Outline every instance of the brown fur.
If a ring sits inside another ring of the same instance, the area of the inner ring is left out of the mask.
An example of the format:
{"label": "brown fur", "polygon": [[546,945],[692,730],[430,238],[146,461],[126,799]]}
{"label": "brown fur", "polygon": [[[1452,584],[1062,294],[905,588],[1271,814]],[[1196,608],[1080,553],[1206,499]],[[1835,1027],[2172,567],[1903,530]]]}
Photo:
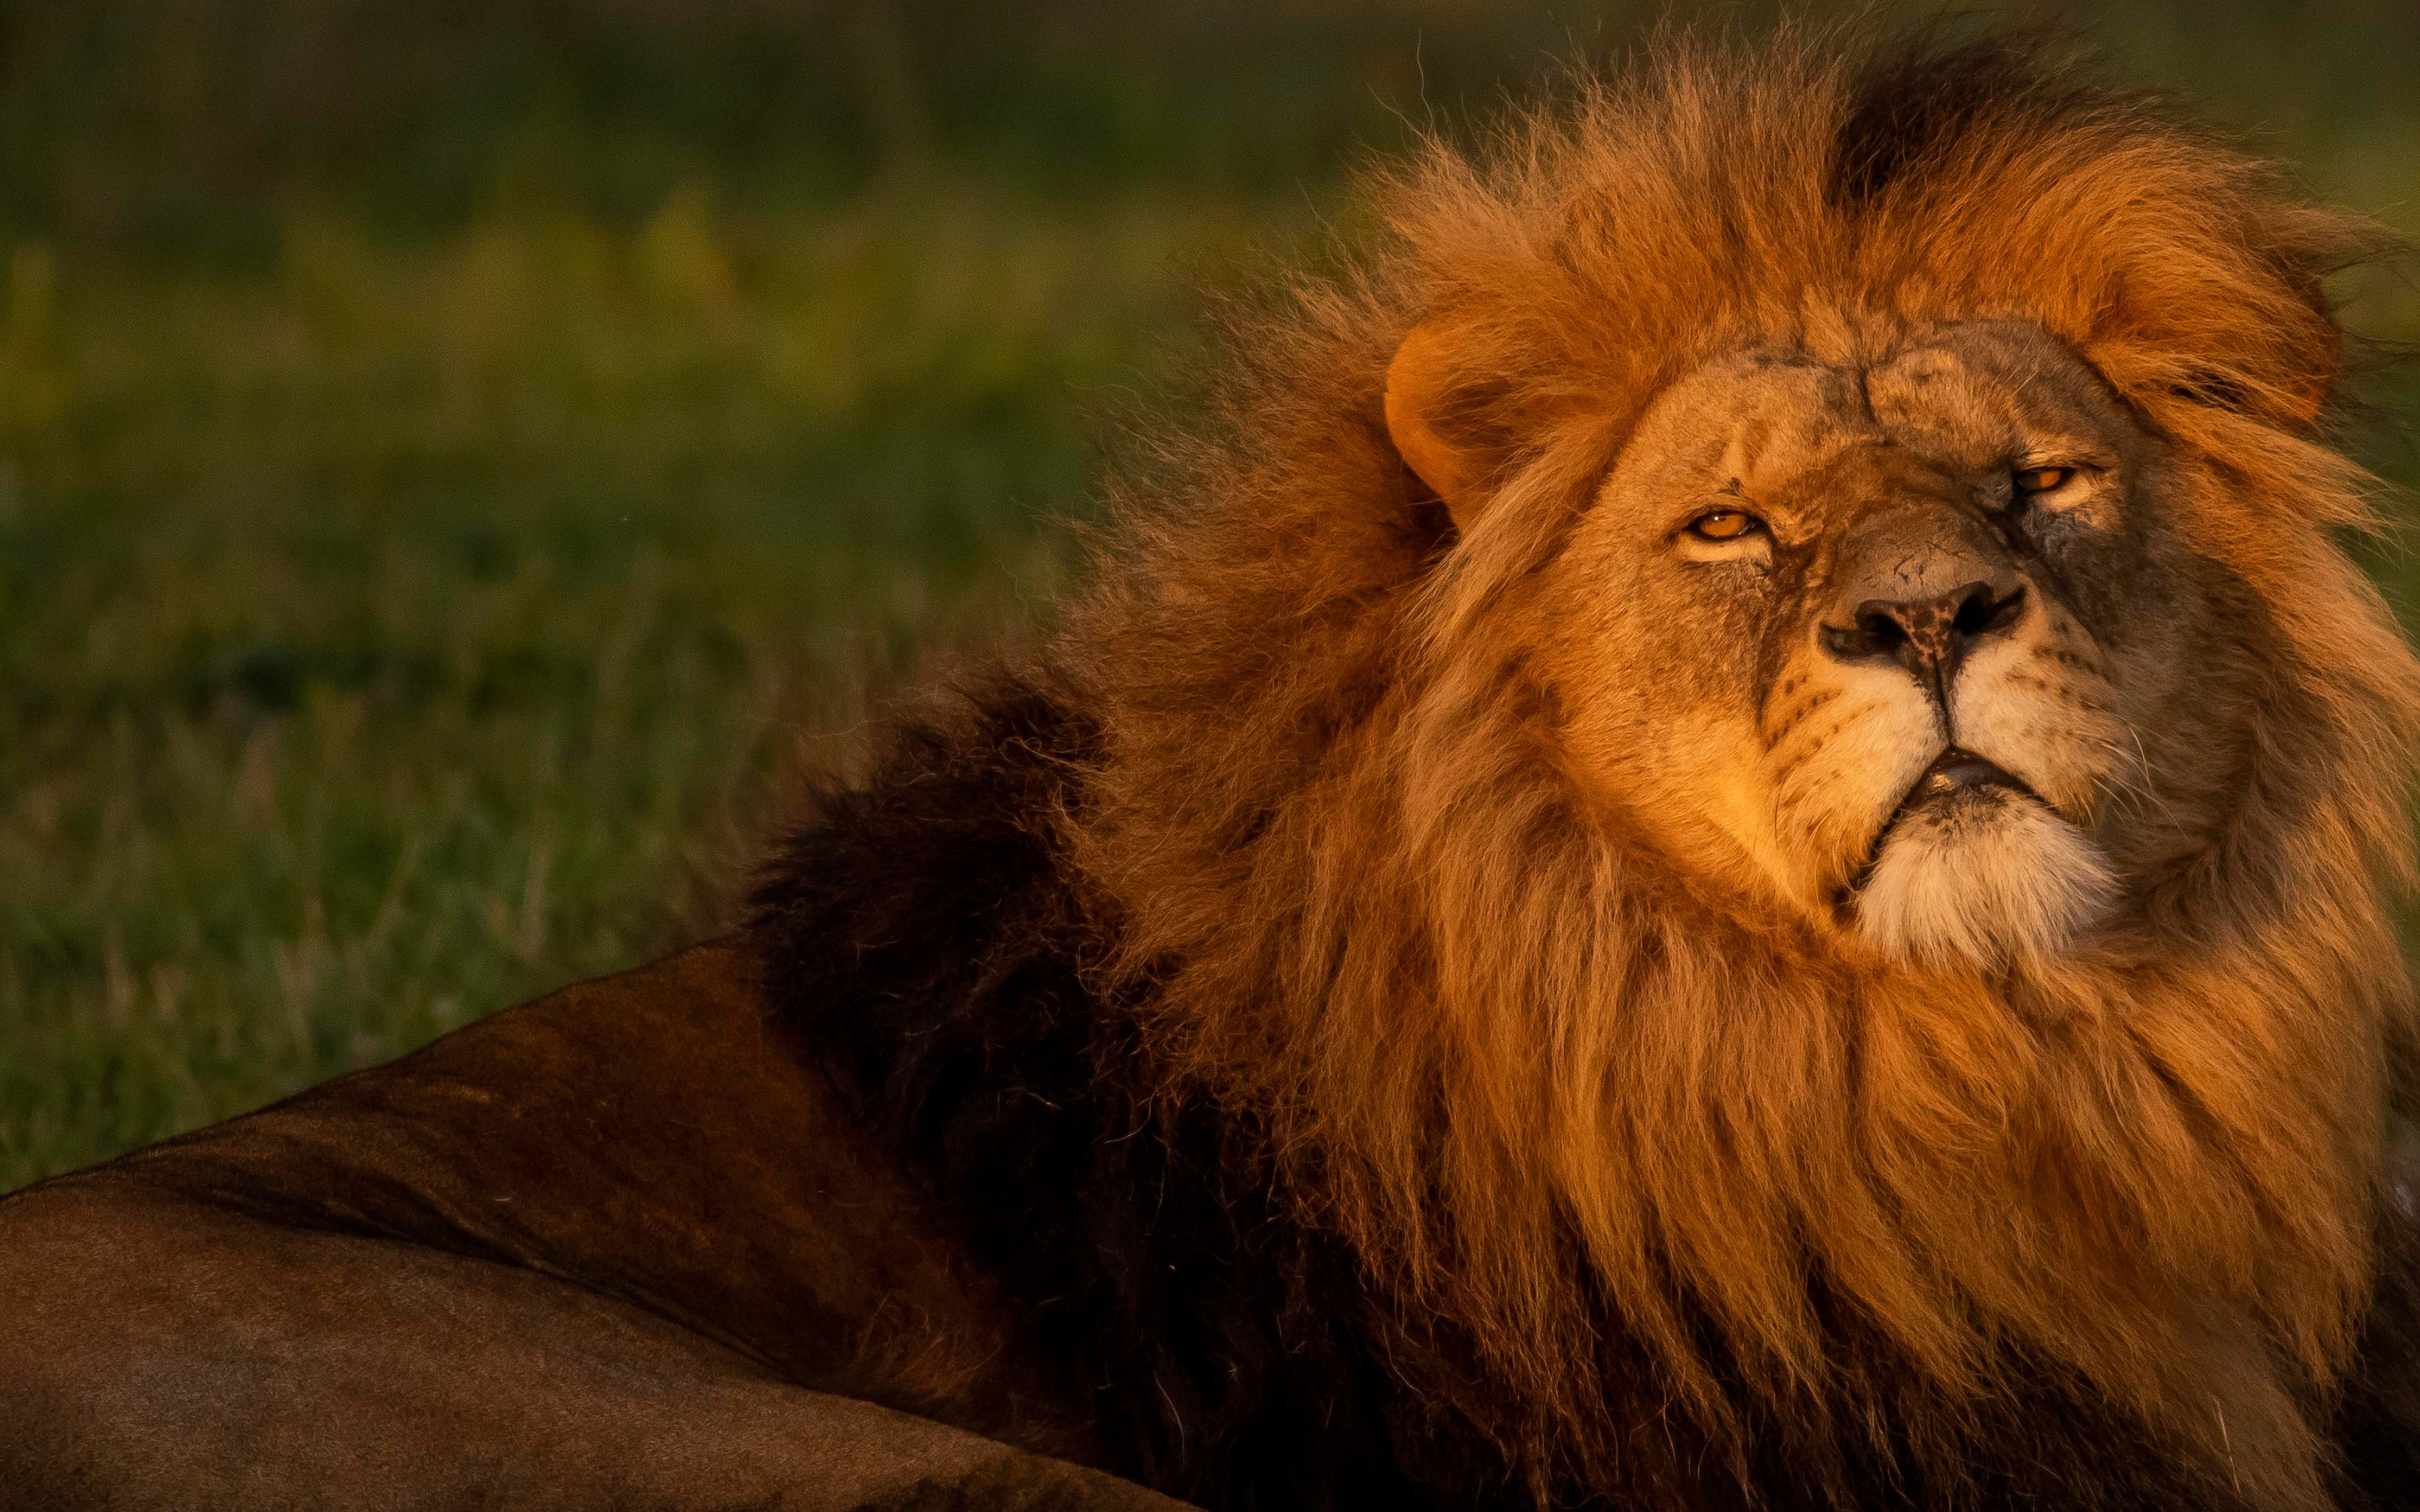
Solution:
{"label": "brown fur", "polygon": [[[2336,353],[2316,277],[2372,240],[2367,225],[2295,203],[2268,170],[2141,106],[2055,82],[2000,80],[1954,120],[1889,124],[1854,162],[1855,80],[1833,50],[1796,37],[1752,56],[1684,44],[1507,126],[1474,155],[1435,143],[1379,186],[1387,237],[1366,270],[1244,319],[1217,430],[1178,448],[1125,511],[1125,546],[1062,649],[1105,736],[1068,843],[1123,933],[1107,982],[1151,989],[1149,1029],[1177,1085],[1202,1085],[1274,1129],[1304,1219],[1342,1232],[1413,1319],[1443,1317],[1524,1408],[1503,1428],[1534,1473],[1618,1453],[1594,1369],[1607,1326],[1635,1335],[1683,1409],[1718,1425],[1745,1397],[1849,1432],[1869,1412],[1948,1443],[1968,1405],[2026,1370],[2077,1378],[2264,1507],[2325,1504],[2316,1415],[2346,1361],[2366,1292],[2390,1046],[2412,1010],[2385,897],[2412,872],[2402,808],[2420,671],[2332,531],[2366,523],[2366,480],[2308,424]],[[2195,843],[2137,875],[2089,949],[2017,970],[1901,965],[1725,886],[1712,860],[1641,837],[1580,794],[1563,732],[1600,688],[1559,670],[1540,593],[1646,405],[1679,374],[1723,352],[1773,344],[1843,362],[1941,320],[2031,321],[2086,362],[2159,447],[2217,618],[2182,675],[2224,757],[2163,748],[2146,779]],[[1414,326],[1446,333],[1449,432],[1493,496],[1459,539],[1389,444],[1380,403],[1386,366]],[[1839,1349],[1841,1316],[1872,1333],[1870,1351]],[[1434,1327],[1404,1323],[1406,1370]]]}

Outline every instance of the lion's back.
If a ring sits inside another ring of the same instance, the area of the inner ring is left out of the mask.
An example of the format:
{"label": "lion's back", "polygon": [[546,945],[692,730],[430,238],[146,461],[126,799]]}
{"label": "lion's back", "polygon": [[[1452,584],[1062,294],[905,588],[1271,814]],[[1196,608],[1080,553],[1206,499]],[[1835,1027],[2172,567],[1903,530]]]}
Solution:
{"label": "lion's back", "polygon": [[[1055,1395],[1026,1367],[986,1280],[961,1258],[906,1175],[854,1124],[808,1051],[767,1011],[753,952],[728,939],[706,944],[634,971],[578,984],[473,1025],[396,1062],[340,1078],[271,1107],[21,1193],[1,1210],[96,1204],[112,1213],[209,1229],[216,1248],[293,1232],[345,1236],[463,1257],[546,1276],[671,1322],[763,1363],[783,1381],[909,1411],[1040,1448],[1081,1451],[1044,1404]],[[326,1294],[287,1297],[289,1305],[334,1307],[364,1280],[341,1263],[318,1262],[295,1283]]]}

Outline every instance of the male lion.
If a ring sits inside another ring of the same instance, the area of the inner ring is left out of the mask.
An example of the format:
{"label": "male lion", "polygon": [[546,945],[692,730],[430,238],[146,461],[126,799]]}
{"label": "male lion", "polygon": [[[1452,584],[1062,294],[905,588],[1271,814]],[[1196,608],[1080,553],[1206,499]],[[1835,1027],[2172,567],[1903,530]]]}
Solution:
{"label": "male lion", "polygon": [[1990,46],[1869,64],[1789,38],[1754,54],[1690,47],[1518,122],[1475,157],[1435,146],[1380,187],[1391,239],[1356,271],[1242,321],[1207,429],[1160,450],[1087,599],[1048,651],[899,729],[870,781],[826,795],[765,872],[746,930],[634,974],[571,989],[265,1111],[22,1193],[0,1211],[0,1503],[11,1506],[1096,1506],[1385,1507],[2323,1509],[2420,1500],[2420,1384],[2409,1195],[2388,1177],[2385,1118],[2412,1003],[2389,914],[2413,866],[2404,811],[2420,667],[2330,532],[2364,522],[2364,480],[2319,431],[2340,347],[2317,275],[2364,247],[2363,224],[2294,203],[2263,168],[2144,107]]}

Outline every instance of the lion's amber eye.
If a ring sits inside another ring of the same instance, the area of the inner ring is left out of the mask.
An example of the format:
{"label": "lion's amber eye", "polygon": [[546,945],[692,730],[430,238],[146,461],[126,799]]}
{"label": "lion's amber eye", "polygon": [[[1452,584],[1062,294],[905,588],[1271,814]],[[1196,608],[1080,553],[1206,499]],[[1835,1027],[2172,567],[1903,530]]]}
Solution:
{"label": "lion's amber eye", "polygon": [[2020,469],[2013,474],[2015,489],[2022,494],[2034,494],[2051,491],[2062,486],[2074,475],[2074,469],[2055,467]]}
{"label": "lion's amber eye", "polygon": [[1761,523],[1755,516],[1744,511],[1730,509],[1719,509],[1705,513],[1692,520],[1686,528],[1690,533],[1705,540],[1723,541],[1737,539],[1761,528]]}

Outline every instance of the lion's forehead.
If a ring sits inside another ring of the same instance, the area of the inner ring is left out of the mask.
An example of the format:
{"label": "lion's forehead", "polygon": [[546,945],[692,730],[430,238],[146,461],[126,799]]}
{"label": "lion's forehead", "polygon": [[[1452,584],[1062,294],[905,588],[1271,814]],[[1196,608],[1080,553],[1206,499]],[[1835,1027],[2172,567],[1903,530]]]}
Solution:
{"label": "lion's forehead", "polygon": [[1767,343],[1718,356],[1668,385],[1641,422],[1626,460],[1652,474],[1658,486],[1778,500],[1851,452],[1884,444],[1910,449],[1951,468],[1979,468],[2052,443],[2106,450],[2118,420],[2090,369],[2039,327],[2014,320],[1962,322],[1901,332],[1848,357],[1820,357],[1792,344]]}

